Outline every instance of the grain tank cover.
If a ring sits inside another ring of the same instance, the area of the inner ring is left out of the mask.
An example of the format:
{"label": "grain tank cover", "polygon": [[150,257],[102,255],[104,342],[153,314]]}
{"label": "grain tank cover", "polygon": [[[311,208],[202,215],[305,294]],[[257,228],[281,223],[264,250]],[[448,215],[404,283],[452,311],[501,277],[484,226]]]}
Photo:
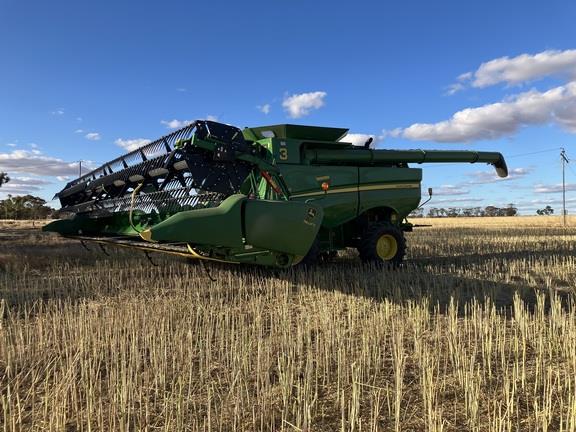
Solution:
{"label": "grain tank cover", "polygon": [[321,127],[300,125],[286,124],[275,125],[249,128],[244,129],[245,136],[253,135],[258,139],[270,138],[291,139],[317,141],[338,141],[347,134],[348,129],[344,128]]}

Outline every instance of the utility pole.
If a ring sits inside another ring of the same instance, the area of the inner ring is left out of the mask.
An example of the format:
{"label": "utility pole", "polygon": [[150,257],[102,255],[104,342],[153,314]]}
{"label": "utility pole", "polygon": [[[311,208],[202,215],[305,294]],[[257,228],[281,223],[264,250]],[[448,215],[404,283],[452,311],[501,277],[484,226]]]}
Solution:
{"label": "utility pole", "polygon": [[562,165],[562,182],[563,204],[563,208],[562,212],[563,216],[563,225],[565,228],[566,224],[566,200],[565,179],[565,165],[570,162],[569,161],[565,153],[565,149],[561,147],[561,153],[560,153]]}
{"label": "utility pole", "polygon": [[82,160],[79,160],[79,177],[83,176],[82,175]]}

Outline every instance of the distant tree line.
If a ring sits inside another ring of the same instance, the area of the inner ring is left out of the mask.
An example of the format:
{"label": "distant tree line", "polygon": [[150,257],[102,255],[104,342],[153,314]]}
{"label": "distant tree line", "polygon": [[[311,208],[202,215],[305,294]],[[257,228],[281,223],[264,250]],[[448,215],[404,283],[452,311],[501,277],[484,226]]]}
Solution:
{"label": "distant tree line", "polygon": [[434,218],[447,217],[484,217],[507,216],[516,216],[518,213],[518,209],[512,204],[510,204],[506,207],[497,207],[493,206],[481,207],[470,207],[468,208],[452,207],[445,208],[441,207],[437,208],[437,207],[430,208],[426,215],[423,209],[415,209],[410,215],[410,217],[430,217]]}
{"label": "distant tree line", "polygon": [[46,205],[46,201],[44,199],[30,195],[16,196],[9,195],[6,199],[0,201],[0,218],[7,219],[24,219],[28,220],[33,219],[45,219],[53,216],[55,212],[54,209]]}
{"label": "distant tree line", "polygon": [[[483,217],[506,216],[516,216],[518,211],[514,204],[510,204],[506,207],[497,207],[493,206],[481,207],[472,207],[468,208],[450,207],[445,208],[441,207],[438,208],[434,207],[429,209],[427,213],[421,208],[415,210],[408,216],[413,218],[426,217],[438,218],[445,217]],[[536,210],[536,215],[545,215],[549,216],[554,214],[554,209],[548,205],[545,208]]]}

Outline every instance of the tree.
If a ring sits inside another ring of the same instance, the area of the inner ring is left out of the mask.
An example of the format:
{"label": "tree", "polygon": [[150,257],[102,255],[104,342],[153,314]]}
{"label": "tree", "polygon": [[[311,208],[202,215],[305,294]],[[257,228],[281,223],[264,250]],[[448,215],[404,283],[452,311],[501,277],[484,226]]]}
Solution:
{"label": "tree", "polygon": [[46,205],[46,201],[44,199],[30,195],[20,196],[16,196],[8,195],[7,199],[0,201],[0,214],[7,219],[45,219],[53,214],[54,210]]}
{"label": "tree", "polygon": [[416,218],[422,218],[424,215],[424,211],[422,208],[418,208],[414,210],[409,214],[409,217]]}
{"label": "tree", "polygon": [[492,217],[498,215],[498,208],[497,208],[494,206],[486,206],[484,210],[486,216]]}
{"label": "tree", "polygon": [[507,208],[504,209],[505,215],[506,216],[516,216],[518,212],[517,208],[516,207],[515,208],[513,203],[509,203]]}
{"label": "tree", "polygon": [[9,182],[10,180],[10,179],[7,174],[8,173],[2,172],[0,172],[0,187],[4,184]]}
{"label": "tree", "polygon": [[554,213],[554,209],[550,207],[552,206],[547,205],[544,209],[540,209],[535,212],[539,215],[551,215]]}

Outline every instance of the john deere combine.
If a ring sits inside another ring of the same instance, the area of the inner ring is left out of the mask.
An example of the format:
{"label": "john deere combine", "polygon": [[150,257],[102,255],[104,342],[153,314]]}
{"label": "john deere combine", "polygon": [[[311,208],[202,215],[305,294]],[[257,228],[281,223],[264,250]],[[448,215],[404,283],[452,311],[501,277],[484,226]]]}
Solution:
{"label": "john deere combine", "polygon": [[494,152],[402,150],[369,149],[369,142],[363,148],[341,141],[348,129],[289,125],[280,125],[241,129],[211,121],[197,121],[190,125],[103,165],[97,169],[69,183],[57,195],[66,218],[49,224],[43,229],[76,239],[209,260],[286,267],[302,262],[309,264],[345,248],[357,248],[362,261],[400,263],[405,255],[404,232],[413,229],[405,217],[420,204],[422,171],[407,164],[458,162],[492,164],[501,178],[507,176],[507,168],[502,154]]}

